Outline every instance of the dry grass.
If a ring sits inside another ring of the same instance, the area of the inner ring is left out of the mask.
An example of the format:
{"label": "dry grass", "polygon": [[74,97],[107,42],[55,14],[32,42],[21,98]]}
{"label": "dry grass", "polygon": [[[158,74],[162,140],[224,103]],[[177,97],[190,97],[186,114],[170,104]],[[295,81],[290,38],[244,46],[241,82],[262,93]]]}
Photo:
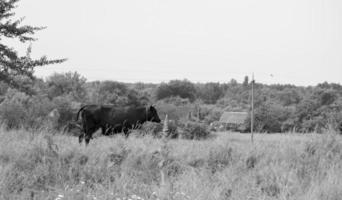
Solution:
{"label": "dry grass", "polygon": [[[294,199],[313,200],[317,199],[338,200],[342,198],[342,142],[339,136],[329,133],[321,135],[312,134],[304,135],[289,134],[281,135],[256,134],[254,145],[250,144],[250,134],[218,133],[213,137],[202,141],[180,140],[172,140],[168,142],[166,150],[166,161],[164,167],[167,173],[169,187],[167,199],[194,199],[198,200],[233,199]],[[88,147],[80,146],[76,137],[56,135],[43,131],[36,133],[31,133],[24,131],[6,131],[0,129],[0,199],[68,199],[72,200],[85,199],[160,199],[160,167],[161,156],[159,152],[163,141],[149,137],[130,137],[126,139],[120,136],[110,137],[99,137],[92,141]]]}

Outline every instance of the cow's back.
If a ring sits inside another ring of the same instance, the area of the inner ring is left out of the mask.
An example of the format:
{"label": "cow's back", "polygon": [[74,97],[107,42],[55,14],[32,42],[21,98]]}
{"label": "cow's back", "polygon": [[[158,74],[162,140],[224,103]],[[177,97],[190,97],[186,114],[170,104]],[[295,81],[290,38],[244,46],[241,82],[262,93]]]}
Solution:
{"label": "cow's back", "polygon": [[144,121],[146,113],[145,108],[143,107],[130,107],[128,106],[124,107],[106,106],[102,106],[103,120],[110,124],[114,125],[126,123],[130,124],[134,124],[138,122]]}

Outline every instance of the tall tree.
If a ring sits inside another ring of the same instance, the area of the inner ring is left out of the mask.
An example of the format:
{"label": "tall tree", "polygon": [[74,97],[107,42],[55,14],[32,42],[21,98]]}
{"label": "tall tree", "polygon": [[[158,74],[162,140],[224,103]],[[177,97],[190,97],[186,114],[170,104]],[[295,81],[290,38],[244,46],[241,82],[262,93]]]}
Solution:
{"label": "tall tree", "polygon": [[187,80],[172,80],[167,83],[168,84],[163,83],[157,88],[156,92],[156,96],[158,100],[170,97],[176,97],[178,96],[182,98],[188,98],[192,103],[196,98],[196,90],[195,85],[191,82]]}
{"label": "tall tree", "polygon": [[15,39],[22,43],[31,42],[37,39],[32,36],[38,31],[44,29],[44,27],[36,27],[28,25],[22,25],[23,18],[18,19],[14,19],[14,14],[13,9],[16,8],[16,5],[19,0],[0,0],[0,80],[6,83],[10,86],[15,88],[20,89],[25,91],[28,88],[23,88],[20,80],[28,78],[32,80],[34,79],[34,67],[41,66],[51,64],[64,62],[66,60],[64,59],[49,60],[44,56],[39,59],[31,59],[30,55],[31,51],[31,47],[28,47],[26,55],[20,56],[16,50],[3,44],[3,41],[7,39]]}

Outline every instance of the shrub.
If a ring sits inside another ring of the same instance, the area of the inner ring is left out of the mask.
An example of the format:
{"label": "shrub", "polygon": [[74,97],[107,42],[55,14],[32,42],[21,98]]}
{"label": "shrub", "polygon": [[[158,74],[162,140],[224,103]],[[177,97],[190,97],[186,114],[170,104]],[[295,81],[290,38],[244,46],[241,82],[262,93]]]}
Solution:
{"label": "shrub", "polygon": [[167,137],[172,138],[177,138],[179,134],[178,131],[178,126],[177,121],[173,120],[169,120],[168,123],[168,133]]}
{"label": "shrub", "polygon": [[29,106],[26,107],[27,117],[26,121],[25,122],[25,126],[28,128],[35,129],[45,127],[46,123],[46,117],[50,111],[51,111],[54,106],[52,102],[46,97],[40,96],[34,96],[30,98],[29,102]]}
{"label": "shrub", "polygon": [[181,133],[182,138],[189,139],[204,139],[208,137],[210,133],[208,125],[207,125],[203,123],[193,122],[189,122],[184,125],[184,126],[182,134]]}
{"label": "shrub", "polygon": [[38,95],[36,96],[29,96],[21,92],[14,90],[9,90],[6,94],[5,99],[0,105],[0,111],[1,115],[0,117],[2,122],[7,129],[16,129],[21,128],[34,129],[46,126],[46,117],[53,107],[53,104],[47,97]]}
{"label": "shrub", "polygon": [[139,132],[140,132],[141,135],[146,135],[153,134],[151,135],[156,136],[158,135],[162,132],[163,126],[161,123],[145,122],[142,126]]}
{"label": "shrub", "polygon": [[77,112],[78,111],[74,109],[72,105],[73,101],[72,102],[72,97],[68,96],[59,96],[61,97],[56,97],[53,101],[53,102],[58,110],[60,116],[59,117],[56,123],[57,124],[53,124],[53,128],[59,130],[63,127],[64,127],[71,121],[75,118]]}
{"label": "shrub", "polygon": [[218,109],[217,107],[209,107],[201,106],[201,115],[205,123],[210,124],[210,123],[219,121],[220,118],[222,114],[222,109]]}
{"label": "shrub", "polygon": [[48,96],[52,99],[59,96],[70,95],[74,100],[83,101],[86,96],[86,91],[84,87],[84,85],[86,81],[86,79],[76,72],[69,72],[67,73],[56,73],[48,77],[46,82],[47,88],[47,92]]}
{"label": "shrub", "polygon": [[[155,137],[162,137],[163,124],[160,123],[146,122],[141,126],[140,132],[142,135],[146,135],[151,134]],[[168,133],[167,137],[170,138],[177,138],[178,136],[178,132],[177,128],[178,126],[176,122],[177,121],[169,120],[168,123]]]}
{"label": "shrub", "polygon": [[3,123],[6,129],[17,129],[22,127],[25,121],[26,117],[26,112],[24,107],[22,104],[7,102],[3,103],[2,103],[0,108],[1,116],[2,123]]}
{"label": "shrub", "polygon": [[21,92],[17,92],[16,90],[8,90],[7,94],[6,92],[5,100],[1,103],[0,108],[1,116],[1,120],[5,127],[5,128],[10,129],[15,129],[23,127],[23,125],[27,117],[26,106],[24,106],[28,104],[28,96]]}

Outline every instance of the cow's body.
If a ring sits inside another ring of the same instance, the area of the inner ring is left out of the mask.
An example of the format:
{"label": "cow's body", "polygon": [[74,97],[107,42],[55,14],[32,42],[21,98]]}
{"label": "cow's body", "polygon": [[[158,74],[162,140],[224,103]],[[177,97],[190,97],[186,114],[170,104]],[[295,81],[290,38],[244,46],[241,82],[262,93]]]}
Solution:
{"label": "cow's body", "polygon": [[[122,130],[128,137],[128,129],[130,129],[138,126],[146,121],[160,122],[160,120],[156,110],[153,106],[147,107],[116,107],[112,105],[86,105],[81,108],[77,114],[77,120],[80,113],[82,118],[82,124],[84,132],[79,138],[80,144],[85,136],[85,143],[88,144],[93,134],[97,129],[101,128],[102,134],[106,135],[112,132],[116,133]],[[109,130],[108,127],[112,127]]]}
{"label": "cow's body", "polygon": [[121,124],[114,125],[110,125],[108,124],[106,128],[105,134],[103,134],[107,136],[116,134],[121,133],[125,130],[123,130],[123,125]]}

